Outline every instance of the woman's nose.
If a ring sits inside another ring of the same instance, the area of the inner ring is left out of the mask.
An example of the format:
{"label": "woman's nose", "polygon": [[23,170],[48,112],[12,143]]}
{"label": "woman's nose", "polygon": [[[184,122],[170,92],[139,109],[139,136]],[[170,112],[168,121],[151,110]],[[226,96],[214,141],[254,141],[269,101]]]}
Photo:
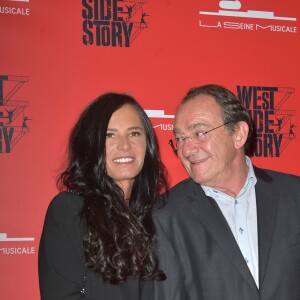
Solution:
{"label": "woman's nose", "polygon": [[128,137],[119,137],[118,140],[118,146],[117,144],[118,149],[123,150],[127,150],[131,148],[131,145]]}

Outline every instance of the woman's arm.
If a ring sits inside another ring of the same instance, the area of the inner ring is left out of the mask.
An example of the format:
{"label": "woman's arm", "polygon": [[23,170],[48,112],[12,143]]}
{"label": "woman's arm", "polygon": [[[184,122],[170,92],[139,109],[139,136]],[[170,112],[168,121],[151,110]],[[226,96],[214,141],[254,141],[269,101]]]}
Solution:
{"label": "woman's arm", "polygon": [[67,300],[72,300],[87,299],[81,291],[83,289],[85,272],[82,242],[83,237],[82,232],[82,228],[78,214],[83,203],[80,197],[71,193],[65,192],[55,197],[50,204],[46,214],[44,226],[39,249],[39,277],[41,300],[57,300],[62,299]]}

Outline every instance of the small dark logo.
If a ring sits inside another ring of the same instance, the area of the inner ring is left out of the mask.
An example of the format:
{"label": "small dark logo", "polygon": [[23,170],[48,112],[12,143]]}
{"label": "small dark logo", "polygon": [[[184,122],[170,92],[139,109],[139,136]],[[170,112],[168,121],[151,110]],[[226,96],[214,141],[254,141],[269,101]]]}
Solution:
{"label": "small dark logo", "polygon": [[148,28],[148,22],[147,20],[150,15],[144,10],[144,6],[147,2],[147,0],[133,0],[129,1],[125,0],[93,0],[95,1],[82,0],[83,10],[82,8],[83,26],[83,44],[87,45],[119,47],[130,47],[132,43],[144,29]]}
{"label": "small dark logo", "polygon": [[255,129],[255,142],[253,155],[257,157],[279,157],[286,148],[296,137],[295,128],[299,125],[295,123],[296,111],[290,108],[291,101],[295,92],[295,88],[287,87],[253,86],[237,86],[237,94],[241,102],[247,109],[252,118]]}
{"label": "small dark logo", "polygon": [[28,83],[30,77],[26,76],[22,76],[0,75],[0,153],[10,153],[16,145],[24,136],[30,132],[30,128],[27,123],[32,119],[27,115],[27,110],[30,106],[30,102],[26,101],[16,98],[16,93],[21,89],[24,84]]}

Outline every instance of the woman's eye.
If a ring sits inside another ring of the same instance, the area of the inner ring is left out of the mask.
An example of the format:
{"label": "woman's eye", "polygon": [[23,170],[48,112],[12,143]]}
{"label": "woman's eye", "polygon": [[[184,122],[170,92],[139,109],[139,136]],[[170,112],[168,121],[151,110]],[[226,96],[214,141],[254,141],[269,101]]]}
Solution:
{"label": "woman's eye", "polygon": [[106,138],[110,138],[114,137],[114,134],[112,133],[107,132],[106,137]]}
{"label": "woman's eye", "polygon": [[142,133],[137,131],[135,132],[131,132],[131,134],[129,135],[134,136],[140,136],[141,134]]}

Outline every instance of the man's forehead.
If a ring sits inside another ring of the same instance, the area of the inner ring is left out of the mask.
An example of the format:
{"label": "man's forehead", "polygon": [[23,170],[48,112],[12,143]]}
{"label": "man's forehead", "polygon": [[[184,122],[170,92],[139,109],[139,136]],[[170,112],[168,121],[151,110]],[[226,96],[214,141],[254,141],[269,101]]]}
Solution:
{"label": "man's forehead", "polygon": [[179,121],[190,121],[190,123],[193,119],[198,120],[209,118],[217,118],[221,117],[222,119],[222,113],[221,108],[217,102],[212,97],[208,96],[205,97],[207,98],[197,99],[199,98],[192,99],[185,103],[179,106],[179,107],[175,115],[175,123]]}
{"label": "man's forehead", "polygon": [[183,130],[191,131],[197,128],[206,127],[212,123],[212,118],[206,117],[199,117],[201,116],[193,118],[192,118],[189,120],[178,119],[174,121],[174,132],[179,132]]}

